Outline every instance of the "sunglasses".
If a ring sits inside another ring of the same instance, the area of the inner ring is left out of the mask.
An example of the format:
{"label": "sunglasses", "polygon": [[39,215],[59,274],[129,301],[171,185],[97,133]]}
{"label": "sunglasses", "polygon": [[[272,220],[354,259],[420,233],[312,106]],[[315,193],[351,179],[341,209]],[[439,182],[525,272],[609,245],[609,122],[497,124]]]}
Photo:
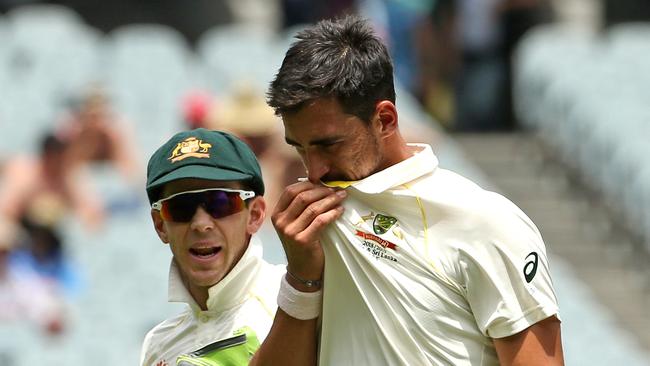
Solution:
{"label": "sunglasses", "polygon": [[202,207],[206,212],[216,219],[222,218],[239,212],[243,210],[245,206],[245,201],[255,196],[255,192],[241,190],[222,188],[208,188],[210,189],[195,190],[177,193],[153,203],[151,208],[160,212],[161,216],[164,221],[180,222],[189,222],[193,217],[198,206]]}

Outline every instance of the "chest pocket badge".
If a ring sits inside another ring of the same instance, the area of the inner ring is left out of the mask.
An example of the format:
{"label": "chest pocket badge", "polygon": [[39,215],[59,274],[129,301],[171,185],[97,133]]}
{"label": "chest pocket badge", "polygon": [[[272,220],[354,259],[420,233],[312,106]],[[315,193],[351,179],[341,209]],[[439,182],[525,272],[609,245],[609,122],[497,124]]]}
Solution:
{"label": "chest pocket badge", "polygon": [[387,216],[381,214],[377,214],[373,221],[373,230],[377,235],[381,235],[386,233],[397,221],[397,219],[393,217]]}
{"label": "chest pocket badge", "polygon": [[176,366],[245,366],[249,364],[250,360],[259,347],[260,343],[252,329],[248,327],[244,327],[233,337],[217,341],[191,353],[180,355],[177,359]]}

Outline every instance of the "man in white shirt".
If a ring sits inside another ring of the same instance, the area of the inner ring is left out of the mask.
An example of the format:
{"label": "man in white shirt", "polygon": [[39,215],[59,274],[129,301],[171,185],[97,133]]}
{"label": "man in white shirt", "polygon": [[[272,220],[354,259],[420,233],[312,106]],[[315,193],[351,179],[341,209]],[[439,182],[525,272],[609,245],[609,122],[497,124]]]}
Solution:
{"label": "man in white shirt", "polygon": [[140,364],[145,366],[200,365],[246,365],[268,333],[275,313],[278,288],[284,268],[270,265],[262,259],[262,247],[255,234],[265,219],[264,185],[259,165],[253,153],[246,144],[237,138],[224,132],[196,129],[176,134],[153,154],[148,165],[146,190],[152,207],[151,214],[155,230],[163,243],[169,244],[173,256],[169,274],[169,301],[187,303],[188,307],[184,312],[162,322],[148,333],[143,344]]}
{"label": "man in white shirt", "polygon": [[[286,140],[301,155],[309,178],[286,188],[271,217],[288,257],[287,279],[301,308],[280,301],[273,329],[256,357],[257,365],[426,365],[562,365],[563,360],[557,302],[550,278],[545,246],[536,227],[514,204],[496,193],[488,192],[463,177],[439,167],[429,145],[406,144],[399,131],[391,62],[385,47],[361,19],[350,17],[333,21],[323,21],[297,35],[298,41],[291,46],[269,91],[269,103],[283,119]],[[322,282],[322,313],[301,319],[301,309],[311,306],[306,296],[320,287]],[[291,349],[300,349],[302,357],[275,358],[275,363],[265,362]]]}

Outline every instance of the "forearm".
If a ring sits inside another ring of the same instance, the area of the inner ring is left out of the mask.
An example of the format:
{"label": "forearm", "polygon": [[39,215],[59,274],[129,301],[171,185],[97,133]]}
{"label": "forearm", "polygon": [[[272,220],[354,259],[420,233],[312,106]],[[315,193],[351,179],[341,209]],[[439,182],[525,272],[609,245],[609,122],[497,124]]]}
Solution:
{"label": "forearm", "polygon": [[317,340],[317,319],[303,320],[296,319],[286,314],[282,309],[278,309],[273,324],[269,333],[265,340],[251,361],[249,365],[256,366],[270,366],[277,365],[290,366],[294,365],[299,366],[303,366],[316,365],[317,349],[318,345]]}
{"label": "forearm", "polygon": [[277,204],[271,219],[283,245],[288,261],[287,269],[292,273],[283,277],[278,296],[278,308],[271,330],[250,363],[254,366],[308,366],[317,364],[318,352],[318,317],[321,311],[322,295],[319,282],[322,278],[324,263],[324,256],[319,238],[322,229],[342,215],[343,210],[340,204],[345,196],[332,189],[308,182],[300,182],[286,187]]}

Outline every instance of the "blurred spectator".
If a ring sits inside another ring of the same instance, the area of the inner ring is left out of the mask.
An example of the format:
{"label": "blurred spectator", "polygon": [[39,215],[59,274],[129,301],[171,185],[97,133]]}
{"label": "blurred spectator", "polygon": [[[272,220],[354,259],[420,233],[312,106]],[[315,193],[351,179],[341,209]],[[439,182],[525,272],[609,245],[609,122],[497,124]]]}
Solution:
{"label": "blurred spectator", "polygon": [[16,268],[12,266],[9,258],[19,238],[19,229],[9,221],[3,220],[0,224],[0,322],[4,323],[30,321],[34,323],[51,335],[60,334],[64,328],[63,303],[56,291],[56,287],[25,268]]}
{"label": "blurred spectator", "polygon": [[450,128],[460,131],[481,131],[510,130],[516,127],[511,110],[510,60],[512,52],[520,38],[530,27],[550,19],[550,7],[547,0],[439,0],[431,12],[430,33],[426,38],[434,43],[424,60],[432,60],[432,64],[427,67],[425,74],[427,81],[423,98],[428,109],[437,117],[444,121],[449,121]]}
{"label": "blurred spectator", "polygon": [[608,26],[623,22],[642,21],[650,21],[650,2],[647,0],[604,0],[605,20],[605,24]]}
{"label": "blurred spectator", "polygon": [[276,32],[281,28],[282,19],[280,5],[280,0],[229,0],[228,3],[233,16],[232,22],[239,24],[244,24],[256,28],[261,28],[270,31]]}
{"label": "blurred spectator", "polygon": [[513,70],[512,55],[522,36],[535,25],[551,21],[553,18],[552,8],[549,0],[502,0],[499,11],[501,24],[503,31],[503,43],[501,51],[505,64],[505,85],[504,108],[505,118],[503,127],[510,129],[518,127],[514,116],[512,102],[512,77]]}
{"label": "blurred spectator", "polygon": [[185,127],[190,130],[198,128],[207,128],[207,120],[210,110],[214,108],[213,98],[207,91],[199,90],[193,90],[184,97],[182,101],[182,113]]}
{"label": "blurred spectator", "polygon": [[283,26],[285,29],[297,25],[314,23],[322,19],[331,18],[354,12],[355,10],[355,0],[337,0],[323,1],[301,0],[282,0],[281,5],[283,20]]}
{"label": "blurred spectator", "polygon": [[52,283],[56,284],[63,291],[65,295],[72,296],[78,295],[82,285],[80,276],[77,269],[73,266],[65,255],[63,245],[59,234],[55,228],[32,222],[28,219],[23,219],[22,224],[29,236],[24,245],[17,248],[11,258],[12,265],[18,268],[33,272]]}
{"label": "blurred spectator", "polygon": [[142,179],[138,152],[133,141],[133,132],[130,127],[115,114],[105,93],[100,87],[95,86],[88,89],[79,102],[73,109],[70,117],[66,120],[58,133],[68,146],[69,163],[76,168],[88,163],[107,162],[113,164],[126,180],[131,182],[134,186],[140,184]]}
{"label": "blurred spectator", "polygon": [[420,66],[418,62],[420,47],[418,43],[418,33],[422,23],[426,18],[432,9],[434,0],[383,0],[386,10],[387,17],[388,39],[386,40],[394,65],[395,77],[405,89],[414,95],[419,98],[421,95],[420,74],[421,76]]}
{"label": "blurred spectator", "polygon": [[36,157],[18,156],[7,161],[3,168],[0,189],[0,216],[13,222],[18,222],[25,218],[49,227],[55,227],[69,211],[73,211],[87,228],[96,229],[100,227],[104,219],[104,212],[103,205],[92,191],[89,182],[84,180],[71,166],[67,144],[57,137],[51,134],[47,134],[42,138],[40,154]]}
{"label": "blurred spectator", "polygon": [[505,110],[505,62],[500,51],[503,41],[498,12],[501,0],[458,0],[456,4],[457,30],[457,38],[460,57],[460,65],[455,87],[456,103],[455,129],[463,131],[486,131],[500,129],[504,126]]}
{"label": "blurred spectator", "polygon": [[159,23],[168,25],[180,31],[190,43],[194,43],[205,31],[214,26],[232,22],[233,16],[227,0],[192,0],[190,4],[184,1],[170,0],[114,0],[110,1],[98,0],[59,0],[51,2],[68,6],[74,9],[91,25],[103,31],[108,32],[122,25],[137,23]]}
{"label": "blurred spectator", "polygon": [[242,83],[234,87],[230,95],[221,101],[219,108],[214,108],[209,117],[209,128],[227,131],[236,135],[248,144],[257,157],[261,167],[266,186],[265,199],[271,206],[275,205],[283,188],[288,184],[294,183],[299,176],[304,176],[304,167],[284,141],[284,137],[281,122],[270,107],[266,103],[263,95],[248,84]]}
{"label": "blurred spectator", "polygon": [[453,122],[455,110],[455,99],[454,95],[455,85],[455,78],[458,72],[459,62],[459,54],[456,42],[456,31],[455,6],[456,0],[438,0],[432,9],[430,18],[424,21],[419,33],[419,47],[424,51],[420,53],[420,61],[422,81],[422,88],[421,101],[428,112],[439,122],[447,128],[451,128]]}
{"label": "blurred spectator", "polygon": [[0,0],[0,13],[2,13],[6,12],[12,8],[18,6],[27,4],[38,3],[43,1],[35,0]]}

